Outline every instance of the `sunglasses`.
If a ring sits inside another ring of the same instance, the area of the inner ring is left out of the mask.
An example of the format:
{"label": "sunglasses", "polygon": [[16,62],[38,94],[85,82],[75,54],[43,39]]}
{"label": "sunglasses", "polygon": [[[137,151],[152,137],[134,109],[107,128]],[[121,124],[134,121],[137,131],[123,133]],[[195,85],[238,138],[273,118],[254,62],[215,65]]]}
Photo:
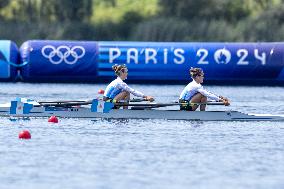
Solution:
{"label": "sunglasses", "polygon": [[122,72],[124,73],[128,73],[128,69],[123,69]]}

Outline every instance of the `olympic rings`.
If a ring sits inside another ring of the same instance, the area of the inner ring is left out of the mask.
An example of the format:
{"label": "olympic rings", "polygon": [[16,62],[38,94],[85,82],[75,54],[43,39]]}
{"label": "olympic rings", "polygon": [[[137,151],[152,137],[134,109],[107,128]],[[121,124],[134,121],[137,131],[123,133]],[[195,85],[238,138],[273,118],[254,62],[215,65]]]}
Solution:
{"label": "olympic rings", "polygon": [[59,64],[63,62],[70,65],[74,64],[81,58],[85,55],[85,49],[81,46],[75,46],[71,48],[65,45],[62,45],[56,48],[54,46],[50,45],[47,45],[43,47],[41,51],[42,55],[46,58],[53,64]]}

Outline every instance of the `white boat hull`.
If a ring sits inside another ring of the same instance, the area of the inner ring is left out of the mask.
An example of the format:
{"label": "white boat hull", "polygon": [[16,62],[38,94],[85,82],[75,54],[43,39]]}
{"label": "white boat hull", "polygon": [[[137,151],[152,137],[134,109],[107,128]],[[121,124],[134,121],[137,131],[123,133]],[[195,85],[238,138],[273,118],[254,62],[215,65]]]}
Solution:
{"label": "white boat hull", "polygon": [[246,114],[241,112],[235,111],[203,111],[205,112],[198,111],[188,112],[190,111],[168,110],[157,110],[153,109],[139,110],[134,110],[112,109],[109,113],[91,112],[91,109],[88,107],[74,107],[70,108],[62,107],[33,107],[29,114],[10,114],[10,107],[0,107],[0,116],[3,117],[49,117],[53,115],[55,116],[67,118],[95,118],[118,119],[157,119],[178,120],[201,121],[284,121],[284,115],[266,115]]}

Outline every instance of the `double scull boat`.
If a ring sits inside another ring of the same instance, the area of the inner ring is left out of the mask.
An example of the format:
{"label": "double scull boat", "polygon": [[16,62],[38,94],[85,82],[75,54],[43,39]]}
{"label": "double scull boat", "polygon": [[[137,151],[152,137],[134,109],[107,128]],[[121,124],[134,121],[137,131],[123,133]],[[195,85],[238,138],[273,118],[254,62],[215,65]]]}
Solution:
{"label": "double scull boat", "polygon": [[258,114],[248,114],[236,111],[188,111],[156,109],[155,108],[164,106],[148,106],[140,108],[136,108],[133,105],[132,109],[112,109],[113,105],[112,103],[108,103],[95,99],[90,104],[78,101],[68,103],[40,104],[34,101],[32,102],[25,102],[13,101],[10,103],[0,105],[0,117],[45,117],[56,116],[66,118],[95,118],[118,119],[158,119],[177,120],[200,121],[284,121],[284,115]]}

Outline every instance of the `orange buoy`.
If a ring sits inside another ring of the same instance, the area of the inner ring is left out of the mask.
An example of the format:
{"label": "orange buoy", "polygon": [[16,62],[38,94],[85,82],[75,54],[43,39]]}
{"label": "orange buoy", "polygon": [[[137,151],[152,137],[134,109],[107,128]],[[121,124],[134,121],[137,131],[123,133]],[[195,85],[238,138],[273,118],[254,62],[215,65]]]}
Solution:
{"label": "orange buoy", "polygon": [[51,116],[48,120],[48,122],[57,123],[58,123],[58,118],[55,116]]}
{"label": "orange buoy", "polygon": [[20,132],[19,135],[19,139],[31,139],[31,135],[29,131],[28,130],[24,130]]}
{"label": "orange buoy", "polygon": [[103,89],[99,89],[98,92],[98,94],[104,94],[105,91]]}

